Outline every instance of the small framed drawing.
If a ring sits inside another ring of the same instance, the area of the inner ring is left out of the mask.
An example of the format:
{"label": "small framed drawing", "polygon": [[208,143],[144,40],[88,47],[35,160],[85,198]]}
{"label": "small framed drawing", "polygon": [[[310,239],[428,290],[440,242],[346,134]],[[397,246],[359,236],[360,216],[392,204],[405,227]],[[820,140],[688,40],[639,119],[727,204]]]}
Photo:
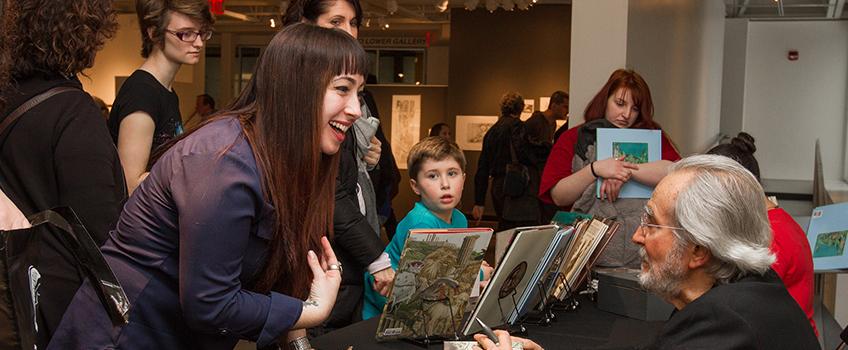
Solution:
{"label": "small framed drawing", "polygon": [[[662,156],[661,151],[661,130],[631,129],[597,128],[597,159],[600,160],[612,157],[624,157],[624,161],[636,164],[642,164],[660,160]],[[650,198],[654,188],[632,180],[625,183],[620,191],[619,198]],[[600,198],[601,179],[597,179],[596,197]]]}
{"label": "small framed drawing", "polygon": [[469,151],[481,151],[482,147],[483,139],[486,133],[497,121],[498,116],[460,116],[456,116],[456,141],[461,149]]}
{"label": "small framed drawing", "polygon": [[530,118],[533,113],[535,110],[535,100],[533,99],[525,99],[524,102],[524,108],[521,113],[520,118],[523,122]]}

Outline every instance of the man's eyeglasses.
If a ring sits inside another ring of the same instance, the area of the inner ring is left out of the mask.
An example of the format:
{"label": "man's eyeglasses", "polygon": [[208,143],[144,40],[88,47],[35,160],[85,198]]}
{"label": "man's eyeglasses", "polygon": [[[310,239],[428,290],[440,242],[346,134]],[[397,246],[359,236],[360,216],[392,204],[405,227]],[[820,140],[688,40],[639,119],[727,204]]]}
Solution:
{"label": "man's eyeglasses", "polygon": [[644,212],[642,214],[640,220],[640,226],[644,226],[656,228],[665,228],[673,230],[677,230],[686,231],[684,228],[672,226],[662,225],[655,224],[649,223],[649,217],[648,208],[646,207]]}
{"label": "man's eyeglasses", "polygon": [[182,41],[187,42],[194,42],[199,36],[202,41],[207,41],[211,38],[213,33],[210,31],[203,31],[199,32],[193,31],[176,31],[166,30],[166,32],[172,34]]}

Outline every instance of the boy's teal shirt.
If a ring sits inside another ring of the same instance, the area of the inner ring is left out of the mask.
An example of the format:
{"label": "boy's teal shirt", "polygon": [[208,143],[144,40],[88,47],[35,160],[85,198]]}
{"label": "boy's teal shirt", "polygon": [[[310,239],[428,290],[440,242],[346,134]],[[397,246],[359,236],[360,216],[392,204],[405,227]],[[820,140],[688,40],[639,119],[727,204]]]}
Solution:
{"label": "boy's teal shirt", "polygon": [[[451,217],[451,223],[446,222],[435,215],[420,202],[416,202],[413,208],[399,223],[395,234],[385,250],[391,261],[392,269],[397,270],[400,258],[409,230],[417,229],[468,228],[468,223],[466,217],[458,210],[454,208]],[[372,275],[366,271],[365,276],[364,299],[362,315],[363,319],[368,319],[380,315],[386,302],[386,298],[381,295],[376,291],[372,287],[374,280]]]}

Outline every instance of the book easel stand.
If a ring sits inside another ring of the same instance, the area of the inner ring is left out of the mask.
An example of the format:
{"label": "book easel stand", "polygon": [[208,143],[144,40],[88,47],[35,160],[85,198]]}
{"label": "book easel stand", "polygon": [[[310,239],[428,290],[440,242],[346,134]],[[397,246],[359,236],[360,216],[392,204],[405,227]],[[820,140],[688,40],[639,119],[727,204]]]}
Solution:
{"label": "book easel stand", "polygon": [[[511,298],[513,306],[513,310],[515,310],[515,312],[519,312],[516,299],[517,290],[515,285],[503,284],[499,292],[499,296],[498,305],[502,320],[506,323],[508,317],[505,316],[501,301],[502,300],[507,297]],[[519,321],[514,324],[507,324],[507,331],[512,334],[527,335],[527,329],[521,321]]]}
{"label": "book easel stand", "polygon": [[570,285],[562,272],[558,272],[556,278],[565,285],[566,291],[565,297],[561,300],[551,303],[550,307],[551,311],[569,311],[567,312],[575,311],[579,308],[580,304],[576,297],[574,291]]}
{"label": "book easel stand", "polygon": [[[428,348],[430,344],[434,344],[448,340],[459,340],[459,334],[450,296],[447,295],[440,298],[428,298],[421,294],[420,299],[421,301],[419,311],[423,318],[424,338],[403,339],[405,341],[424,348]],[[453,332],[453,337],[435,336],[430,334],[428,327],[427,308],[425,308],[425,304],[431,306],[436,303],[446,303],[448,305],[451,320],[451,324]]]}

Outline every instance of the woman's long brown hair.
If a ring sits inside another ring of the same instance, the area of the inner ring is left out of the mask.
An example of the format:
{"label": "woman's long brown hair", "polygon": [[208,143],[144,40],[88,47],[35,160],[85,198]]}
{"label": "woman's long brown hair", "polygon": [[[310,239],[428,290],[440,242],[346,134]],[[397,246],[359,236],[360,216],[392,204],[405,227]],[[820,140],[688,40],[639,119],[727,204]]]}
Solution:
{"label": "woman's long brown hair", "polygon": [[[325,127],[322,116],[323,101],[332,77],[345,74],[367,76],[367,56],[359,44],[349,34],[337,29],[327,29],[308,24],[296,24],[286,27],[273,38],[261,57],[251,81],[233,104],[203,123],[198,128],[216,120],[237,116],[242,124],[245,137],[251,146],[262,177],[265,194],[275,208],[274,231],[266,261],[266,265],[251,289],[265,294],[272,290],[303,299],[308,296],[312,275],[306,261],[308,249],[321,256],[320,238],[326,234],[332,234],[335,185],[339,156],[323,154],[320,149],[321,130]],[[184,134],[181,138],[192,133],[195,129]]]}
{"label": "woman's long brown hair", "polygon": [[584,118],[586,122],[598,119],[605,118],[605,114],[607,103],[607,99],[620,88],[624,88],[629,91],[633,99],[634,103],[639,109],[639,115],[631,127],[643,129],[660,129],[660,125],[653,120],[654,108],[649,87],[643,78],[635,71],[628,69],[619,69],[613,72],[606,83],[588,104],[584,113]]}

